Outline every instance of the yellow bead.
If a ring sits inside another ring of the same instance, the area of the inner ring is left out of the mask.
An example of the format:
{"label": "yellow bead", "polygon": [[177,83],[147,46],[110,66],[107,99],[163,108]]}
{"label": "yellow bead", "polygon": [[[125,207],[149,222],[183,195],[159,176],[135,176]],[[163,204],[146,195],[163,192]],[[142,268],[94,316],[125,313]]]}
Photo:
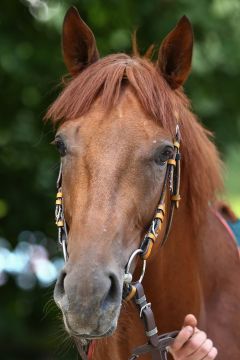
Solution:
{"label": "yellow bead", "polygon": [[135,295],[136,291],[136,287],[132,285],[131,288],[131,290],[127,297],[126,296],[125,301],[128,301],[132,299]]}

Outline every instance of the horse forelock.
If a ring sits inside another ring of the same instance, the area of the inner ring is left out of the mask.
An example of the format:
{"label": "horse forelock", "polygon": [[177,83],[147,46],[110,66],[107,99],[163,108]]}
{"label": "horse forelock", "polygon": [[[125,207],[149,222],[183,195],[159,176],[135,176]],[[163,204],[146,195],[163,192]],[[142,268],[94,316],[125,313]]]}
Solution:
{"label": "horse forelock", "polygon": [[189,208],[189,216],[192,220],[193,227],[203,219],[206,209],[210,202],[214,201],[216,193],[222,189],[221,162],[215,146],[211,140],[212,134],[201,125],[191,111],[189,101],[182,89],[172,90],[156,65],[145,58],[123,54],[113,54],[99,60],[88,67],[66,85],[62,92],[46,113],[46,117],[51,119],[54,124],[60,124],[71,119],[76,119],[86,114],[97,100],[101,103],[107,114],[115,105],[116,107],[127,86],[131,88],[142,107],[143,111],[161,126],[169,131],[174,135],[176,124],[180,124],[181,138],[181,146],[183,169],[181,185],[183,203]]}

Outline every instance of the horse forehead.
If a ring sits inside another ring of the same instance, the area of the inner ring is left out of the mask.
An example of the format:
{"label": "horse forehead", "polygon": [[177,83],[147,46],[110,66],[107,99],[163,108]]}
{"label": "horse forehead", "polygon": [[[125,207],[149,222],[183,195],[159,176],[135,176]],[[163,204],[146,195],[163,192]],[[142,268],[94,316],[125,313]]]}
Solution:
{"label": "horse forehead", "polygon": [[131,90],[127,89],[121,97],[119,103],[112,108],[110,112],[106,113],[105,112],[104,106],[102,106],[100,101],[95,104],[89,113],[85,115],[83,120],[85,124],[86,136],[88,136],[94,133],[96,137],[95,140],[100,137],[104,138],[105,136],[107,142],[115,141],[115,137],[118,143],[129,141],[129,137],[132,144],[136,141],[143,141],[155,136],[157,133],[160,137],[163,131],[160,125],[151,119],[144,111],[137,98]]}
{"label": "horse forehead", "polygon": [[108,113],[101,102],[101,97],[96,101],[89,112],[77,119],[69,120],[62,125],[62,130],[67,133],[69,139],[75,145],[77,143],[82,144],[85,149],[98,149],[102,153],[105,149],[110,147],[118,149],[124,152],[140,144],[144,147],[144,143],[148,143],[155,140],[168,137],[170,135],[161,126],[148,115],[144,111],[137,98],[131,89],[126,89],[120,98],[120,100]]}

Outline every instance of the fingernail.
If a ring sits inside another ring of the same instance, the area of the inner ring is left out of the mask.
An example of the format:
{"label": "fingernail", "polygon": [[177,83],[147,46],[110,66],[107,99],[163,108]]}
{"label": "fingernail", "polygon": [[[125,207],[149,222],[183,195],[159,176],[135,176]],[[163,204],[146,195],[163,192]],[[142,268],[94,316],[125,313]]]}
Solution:
{"label": "fingernail", "polygon": [[193,328],[190,326],[186,326],[185,328],[191,335],[193,332]]}
{"label": "fingernail", "polygon": [[171,346],[167,346],[166,349],[167,352],[171,354],[172,354],[172,350]]}

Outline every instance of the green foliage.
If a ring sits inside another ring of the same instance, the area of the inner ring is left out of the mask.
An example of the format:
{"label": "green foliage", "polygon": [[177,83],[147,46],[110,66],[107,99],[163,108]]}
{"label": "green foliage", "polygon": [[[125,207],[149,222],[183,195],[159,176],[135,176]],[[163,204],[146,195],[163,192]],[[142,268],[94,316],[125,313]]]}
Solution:
{"label": "green foliage", "polygon": [[234,210],[239,217],[240,215],[240,188],[239,184],[240,174],[240,159],[239,155],[240,151],[240,147],[239,145],[237,146],[229,146],[227,150],[226,159],[226,165],[224,173],[225,182],[226,188],[226,192],[224,197],[225,201],[229,202]]}
{"label": "green foliage", "polygon": [[[42,122],[46,108],[57,95],[62,75],[66,72],[61,58],[60,43],[61,24],[66,9],[72,2],[67,0],[34,2],[40,4],[38,9],[28,5],[34,1],[27,0],[17,1],[1,0],[0,27],[1,116],[0,129],[0,172],[1,176],[0,211],[0,236],[9,239],[14,246],[18,235],[23,229],[40,230],[54,238],[55,232],[53,221],[55,186],[58,168],[58,158],[49,144],[55,136],[51,126]],[[186,92],[191,97],[194,110],[199,116],[203,123],[215,133],[218,146],[224,156],[231,144],[231,158],[238,158],[239,148],[235,147],[240,135],[240,109],[239,105],[240,61],[240,4],[238,0],[204,0],[200,1],[184,0],[83,0],[75,2],[83,18],[94,31],[101,54],[105,55],[112,52],[124,51],[131,52],[131,33],[137,28],[139,47],[143,53],[152,42],[158,47],[162,39],[182,15],[186,14],[192,21],[195,34],[195,45],[192,74],[186,85]],[[54,359],[61,358],[56,352],[56,345],[48,340],[55,338],[55,330],[59,325],[54,325],[55,314],[45,317],[42,309],[51,295],[44,296],[39,288],[31,292],[20,291],[11,280],[7,285],[0,288],[1,303],[0,314],[0,332],[1,342],[4,346],[1,355],[3,360],[28,359]],[[234,194],[239,191],[239,184],[228,180],[229,188],[236,187]],[[235,178],[233,172],[230,179]],[[62,357],[67,360],[67,354]]]}

